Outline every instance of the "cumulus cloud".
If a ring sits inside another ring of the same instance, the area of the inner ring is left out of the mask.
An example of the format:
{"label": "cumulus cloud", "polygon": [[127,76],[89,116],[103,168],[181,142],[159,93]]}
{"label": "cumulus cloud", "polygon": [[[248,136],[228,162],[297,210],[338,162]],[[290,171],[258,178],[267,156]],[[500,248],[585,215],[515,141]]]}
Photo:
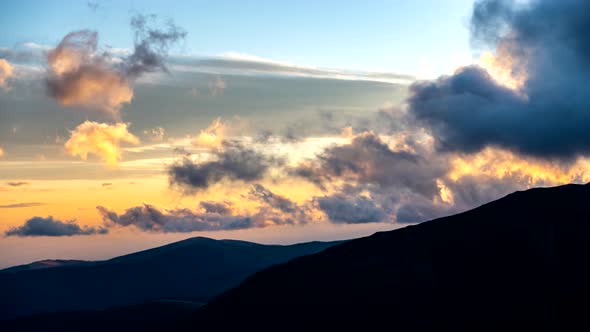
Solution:
{"label": "cumulus cloud", "polygon": [[501,147],[519,153],[545,158],[570,159],[590,152],[590,117],[588,111],[590,107],[590,87],[586,83],[590,70],[590,42],[588,38],[590,17],[590,3],[583,1],[562,1],[540,0],[521,5],[511,1],[497,0],[482,0],[475,4],[471,21],[472,37],[476,45],[494,47],[496,51],[492,59],[484,62],[492,65],[485,68],[474,66],[464,68],[450,76],[444,76],[434,81],[418,82],[411,86],[408,107],[411,114],[422,124],[431,130],[436,139],[438,150],[445,151],[476,152],[488,146]]}
{"label": "cumulus cloud", "polygon": [[257,181],[262,179],[273,165],[277,165],[280,161],[273,157],[270,157],[249,148],[237,142],[224,141],[221,149],[214,150],[215,160],[198,163],[194,161],[188,156],[184,156],[181,161],[175,163],[168,168],[168,172],[170,184],[180,187],[189,192],[196,190],[205,189],[214,184],[224,180],[237,180],[247,182]]}
{"label": "cumulus cloud", "polygon": [[128,131],[127,123],[119,123],[111,125],[104,123],[99,123],[90,121],[86,121],[71,132],[71,136],[64,146],[67,153],[73,156],[78,156],[84,160],[87,160],[89,154],[95,154],[107,163],[113,165],[117,164],[121,157],[122,152],[120,146],[122,143],[135,144],[139,144],[139,139]]}
{"label": "cumulus cloud", "polygon": [[11,228],[5,232],[5,236],[18,236],[22,237],[35,236],[67,236],[82,235],[105,234],[109,231],[105,228],[101,227],[80,226],[73,221],[61,221],[53,218],[51,215],[47,217],[34,217],[28,220],[21,226]]}
{"label": "cumulus cloud", "polygon": [[193,139],[192,144],[198,147],[208,148],[213,149],[217,149],[221,147],[223,142],[225,138],[225,134],[227,127],[221,120],[221,118],[217,118],[212,122],[210,126],[200,132],[197,137]]}
{"label": "cumulus cloud", "polygon": [[438,189],[436,182],[436,178],[444,173],[444,164],[434,163],[420,155],[402,151],[394,151],[373,132],[365,132],[354,137],[350,144],[334,146],[324,150],[314,161],[300,165],[293,170],[294,174],[306,178],[324,188],[327,183],[337,180],[353,181],[362,184],[369,184],[381,187],[388,187],[409,188],[414,191],[430,197],[437,195]]}
{"label": "cumulus cloud", "polygon": [[4,89],[8,89],[7,80],[13,76],[14,74],[14,69],[12,65],[6,60],[0,58],[0,88]]}
{"label": "cumulus cloud", "polygon": [[166,29],[159,29],[152,26],[155,22],[155,16],[148,16],[136,15],[131,19],[131,26],[134,32],[134,50],[128,57],[118,58],[106,51],[99,51],[98,46],[98,36],[97,32],[87,30],[75,31],[66,35],[58,45],[47,53],[47,60],[49,67],[46,83],[48,94],[62,105],[87,107],[107,112],[118,118],[118,113],[123,104],[131,102],[133,95],[133,81],[146,73],[160,70],[167,71],[163,61],[172,45],[186,36],[186,32],[176,26],[172,22],[168,22]]}
{"label": "cumulus cloud", "polygon": [[118,112],[122,104],[131,102],[133,95],[133,90],[130,82],[124,73],[114,67],[108,54],[98,54],[98,36],[96,32],[83,30],[73,32],[66,35],[56,48],[49,51],[47,58],[49,69],[46,85],[48,94],[62,105],[71,106],[83,106],[98,109],[118,116]]}

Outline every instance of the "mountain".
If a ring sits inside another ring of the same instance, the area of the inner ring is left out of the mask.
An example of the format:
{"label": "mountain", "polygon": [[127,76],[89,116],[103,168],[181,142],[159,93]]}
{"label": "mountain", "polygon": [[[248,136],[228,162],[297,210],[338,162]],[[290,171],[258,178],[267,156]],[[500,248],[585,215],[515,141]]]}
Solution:
{"label": "mountain", "polygon": [[198,331],[239,329],[244,330],[315,330],[320,328],[331,330],[466,331],[539,330],[543,331],[590,330],[590,185],[567,185],[553,188],[541,188],[515,193],[467,212],[347,242],[313,255],[301,257],[256,273],[240,285],[200,308],[192,318],[166,330]]}
{"label": "mountain", "polygon": [[154,303],[158,303],[157,307],[169,307],[171,302],[165,303],[160,300],[185,300],[189,303],[201,304],[229,289],[236,286],[248,276],[271,265],[288,261],[296,257],[316,253],[339,242],[314,242],[292,245],[264,245],[242,241],[226,240],[216,240],[198,237],[100,262],[70,261],[44,261],[11,268],[0,271],[0,320],[36,314],[105,309],[116,305],[129,311],[130,305],[152,303],[147,308],[153,311]]}
{"label": "mountain", "polygon": [[0,270],[0,273],[13,272],[26,271],[57,267],[64,266],[81,265],[88,264],[92,264],[93,262],[86,261],[80,260],[43,260],[28,264],[20,265]]}

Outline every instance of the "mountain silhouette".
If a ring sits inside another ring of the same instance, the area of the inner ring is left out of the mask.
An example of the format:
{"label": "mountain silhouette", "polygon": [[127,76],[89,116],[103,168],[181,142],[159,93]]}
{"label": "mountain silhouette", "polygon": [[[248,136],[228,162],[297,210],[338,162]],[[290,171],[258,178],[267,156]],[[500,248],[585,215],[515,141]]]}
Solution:
{"label": "mountain silhouette", "polygon": [[193,317],[165,330],[201,331],[238,329],[243,330],[351,330],[438,331],[442,330],[465,331],[538,330],[548,331],[587,330],[590,325],[590,185],[567,185],[553,188],[539,188],[515,193],[467,212],[347,242],[315,254],[298,258],[263,270],[246,279],[240,286],[227,292],[200,308]]}
{"label": "mountain silhouette", "polygon": [[[162,300],[186,300],[194,310],[194,304],[201,304],[229,289],[236,286],[248,276],[271,265],[284,262],[299,256],[315,253],[340,242],[312,242],[293,245],[264,245],[242,241],[228,240],[216,240],[200,237],[196,237],[164,246],[98,262],[48,260],[6,269],[0,271],[0,321],[35,314],[104,309],[115,306],[124,307],[108,312],[137,311],[131,307],[122,310],[126,306],[150,302],[148,309],[170,307],[172,302],[162,302]],[[179,301],[172,308],[188,307]]]}

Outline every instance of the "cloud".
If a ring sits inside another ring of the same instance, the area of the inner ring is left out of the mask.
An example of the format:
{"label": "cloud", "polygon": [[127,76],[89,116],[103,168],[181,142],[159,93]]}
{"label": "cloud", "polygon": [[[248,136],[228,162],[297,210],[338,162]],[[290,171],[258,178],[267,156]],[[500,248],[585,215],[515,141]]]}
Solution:
{"label": "cloud", "polygon": [[475,45],[490,46],[496,49],[494,56],[487,55],[482,64],[487,67],[474,66],[466,67],[449,76],[443,76],[434,81],[418,82],[411,86],[408,109],[418,122],[431,130],[436,139],[438,151],[477,152],[489,146],[504,148],[522,154],[544,158],[570,159],[590,153],[590,133],[587,129],[590,125],[589,100],[590,87],[586,84],[590,70],[590,42],[588,38],[590,17],[590,3],[583,1],[559,1],[541,0],[522,5],[515,2],[499,0],[486,0],[475,3],[471,23],[471,33]]}
{"label": "cloud", "polygon": [[148,130],[144,130],[143,132],[145,136],[149,137],[150,140],[154,142],[162,142],[164,139],[165,133],[165,129],[161,127],[156,127]]}
{"label": "cloud", "polygon": [[17,187],[29,185],[29,183],[28,182],[20,181],[10,181],[12,182],[7,182],[6,184],[12,187]]}
{"label": "cloud", "polygon": [[168,54],[170,48],[179,41],[185,38],[187,34],[183,29],[175,25],[171,20],[167,22],[165,29],[160,29],[156,27],[156,15],[135,15],[131,20],[131,24],[134,34],[134,52],[124,61],[124,66],[127,76],[136,78],[145,73],[154,72],[160,70],[167,71],[167,67],[164,63],[164,59]]}
{"label": "cloud", "polygon": [[225,138],[225,134],[227,127],[221,120],[221,118],[217,118],[212,122],[210,126],[200,132],[199,135],[191,142],[194,146],[213,149],[217,149],[221,147],[223,142]]}
{"label": "cloud", "polygon": [[0,157],[3,157],[5,153],[3,148],[1,146],[0,148]]}
{"label": "cloud", "polygon": [[139,144],[139,139],[128,131],[127,123],[119,123],[112,125],[90,121],[86,121],[72,131],[70,139],[64,145],[66,152],[73,156],[78,156],[84,160],[87,160],[89,154],[93,154],[98,156],[107,163],[111,165],[116,165],[121,158],[121,150],[120,146],[122,143],[135,144]]}
{"label": "cloud", "polygon": [[71,106],[82,106],[107,112],[117,116],[122,104],[131,102],[133,95],[131,84],[124,72],[113,66],[110,55],[98,53],[97,40],[98,36],[96,32],[83,30],[70,33],[63,38],[56,48],[49,51],[47,58],[49,69],[46,85],[48,94],[62,105]]}
{"label": "cloud", "polygon": [[19,203],[4,205],[0,205],[0,209],[13,208],[18,208],[31,207],[45,205],[44,203],[36,202],[22,202],[24,203]]}
{"label": "cloud", "polygon": [[362,184],[368,184],[380,187],[387,187],[408,188],[429,197],[437,196],[438,190],[436,183],[436,178],[444,174],[445,166],[439,163],[433,163],[420,155],[404,151],[394,151],[375,134],[371,132],[364,132],[354,137],[350,144],[334,146],[326,149],[313,161],[300,165],[293,170],[293,174],[307,179],[325,189],[327,183],[339,180],[351,181]]}
{"label": "cloud", "polygon": [[201,204],[205,211],[196,211],[184,208],[178,209],[160,209],[152,205],[147,204],[127,209],[122,215],[102,206],[96,206],[106,225],[126,227],[133,226],[143,231],[168,233],[183,232],[208,231],[233,230],[266,227],[272,225],[292,224],[297,222],[291,219],[284,219],[281,215],[268,210],[262,209],[253,214],[230,214],[224,209],[216,210],[221,206],[214,203],[208,202]]}
{"label": "cloud", "polygon": [[227,202],[204,201],[201,201],[199,205],[202,209],[204,209],[206,213],[216,213],[222,215],[227,215],[231,214],[232,210],[231,207],[231,203]]}
{"label": "cloud", "polygon": [[180,161],[168,167],[169,180],[171,185],[175,185],[184,189],[189,192],[196,190],[209,188],[208,187],[223,180],[237,180],[247,182],[261,180],[272,166],[277,165],[280,161],[275,158],[267,156],[248,148],[237,142],[224,141],[221,149],[215,150],[214,153],[216,160],[199,163],[194,162],[190,157],[186,156]]}
{"label": "cloud", "polygon": [[7,80],[13,76],[14,76],[14,69],[13,67],[7,60],[0,58],[0,88],[5,89],[9,89],[8,85],[7,84]]}
{"label": "cloud", "polygon": [[33,236],[67,236],[82,235],[105,234],[109,231],[105,228],[99,227],[80,226],[73,221],[67,221],[63,222],[52,217],[51,215],[46,218],[40,217],[34,217],[26,221],[22,226],[10,228],[9,230],[5,232],[5,236],[18,236],[22,237]]}
{"label": "cloud", "polygon": [[226,88],[226,83],[220,76],[216,76],[215,78],[210,80],[208,84],[209,88],[209,92],[210,96],[215,97],[222,96]]}
{"label": "cloud", "polygon": [[406,84],[415,80],[415,76],[396,73],[345,70],[313,67],[268,59],[253,55],[233,52],[229,52],[221,55],[201,58],[193,57],[172,57],[171,61],[174,65],[174,69],[180,71],[190,71],[214,74],[235,75],[245,75],[254,76],[258,75],[273,76],[302,77],[342,80],[356,80]]}
{"label": "cloud", "polygon": [[387,214],[382,208],[378,207],[372,199],[363,196],[353,197],[347,197],[338,193],[337,195],[320,197],[315,198],[320,210],[326,214],[332,222],[336,223],[355,224],[377,222],[383,222],[390,221]]}
{"label": "cloud", "polygon": [[119,111],[123,104],[130,103],[134,95],[132,82],[144,74],[160,70],[168,71],[163,62],[171,46],[186,36],[186,32],[174,25],[171,21],[167,23],[166,29],[155,28],[156,21],[155,16],[136,15],[131,20],[131,24],[134,34],[134,50],[128,57],[122,58],[115,57],[107,51],[99,51],[98,46],[98,36],[97,32],[86,30],[74,31],[65,36],[56,48],[50,50],[47,54],[47,60],[49,67],[46,83],[48,94],[62,105],[71,106],[81,106],[104,111],[111,114],[118,120]]}
{"label": "cloud", "polygon": [[249,193],[250,197],[263,202],[269,206],[277,209],[283,212],[288,213],[292,213],[296,211],[298,207],[295,203],[283,196],[274,193],[260,184],[254,184]]}

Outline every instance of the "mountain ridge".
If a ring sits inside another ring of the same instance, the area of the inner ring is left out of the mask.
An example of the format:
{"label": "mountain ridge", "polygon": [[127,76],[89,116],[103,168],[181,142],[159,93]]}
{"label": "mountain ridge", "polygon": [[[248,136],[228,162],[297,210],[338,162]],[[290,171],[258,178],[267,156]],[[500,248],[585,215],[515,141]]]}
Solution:
{"label": "mountain ridge", "polygon": [[[389,325],[402,330],[495,330],[511,328],[561,329],[587,323],[582,312],[590,307],[587,303],[590,298],[590,269],[583,263],[590,255],[590,185],[566,185],[552,188],[538,188],[516,192],[466,212],[350,241],[318,253],[267,268],[249,277],[239,286],[223,294],[199,309],[193,319],[179,324],[184,328],[228,328],[232,327],[270,329],[281,322],[289,322],[290,328],[304,328],[312,326],[328,326],[332,328],[349,328],[353,326],[366,329]],[[255,312],[264,312],[267,318],[257,321]],[[222,320],[223,316],[231,316],[233,320]]]}
{"label": "mountain ridge", "polygon": [[[61,265],[37,268],[44,265],[38,262],[6,269],[0,272],[0,319],[10,319],[29,315],[58,312],[104,309],[115,306],[124,306],[165,299],[204,302],[226,290],[237,285],[247,276],[266,267],[287,261],[298,256],[314,253],[341,242],[312,242],[294,245],[264,245],[245,241],[225,240],[217,240],[201,237],[197,237],[129,254],[102,261],[76,261]],[[64,262],[46,260],[41,262]]]}

